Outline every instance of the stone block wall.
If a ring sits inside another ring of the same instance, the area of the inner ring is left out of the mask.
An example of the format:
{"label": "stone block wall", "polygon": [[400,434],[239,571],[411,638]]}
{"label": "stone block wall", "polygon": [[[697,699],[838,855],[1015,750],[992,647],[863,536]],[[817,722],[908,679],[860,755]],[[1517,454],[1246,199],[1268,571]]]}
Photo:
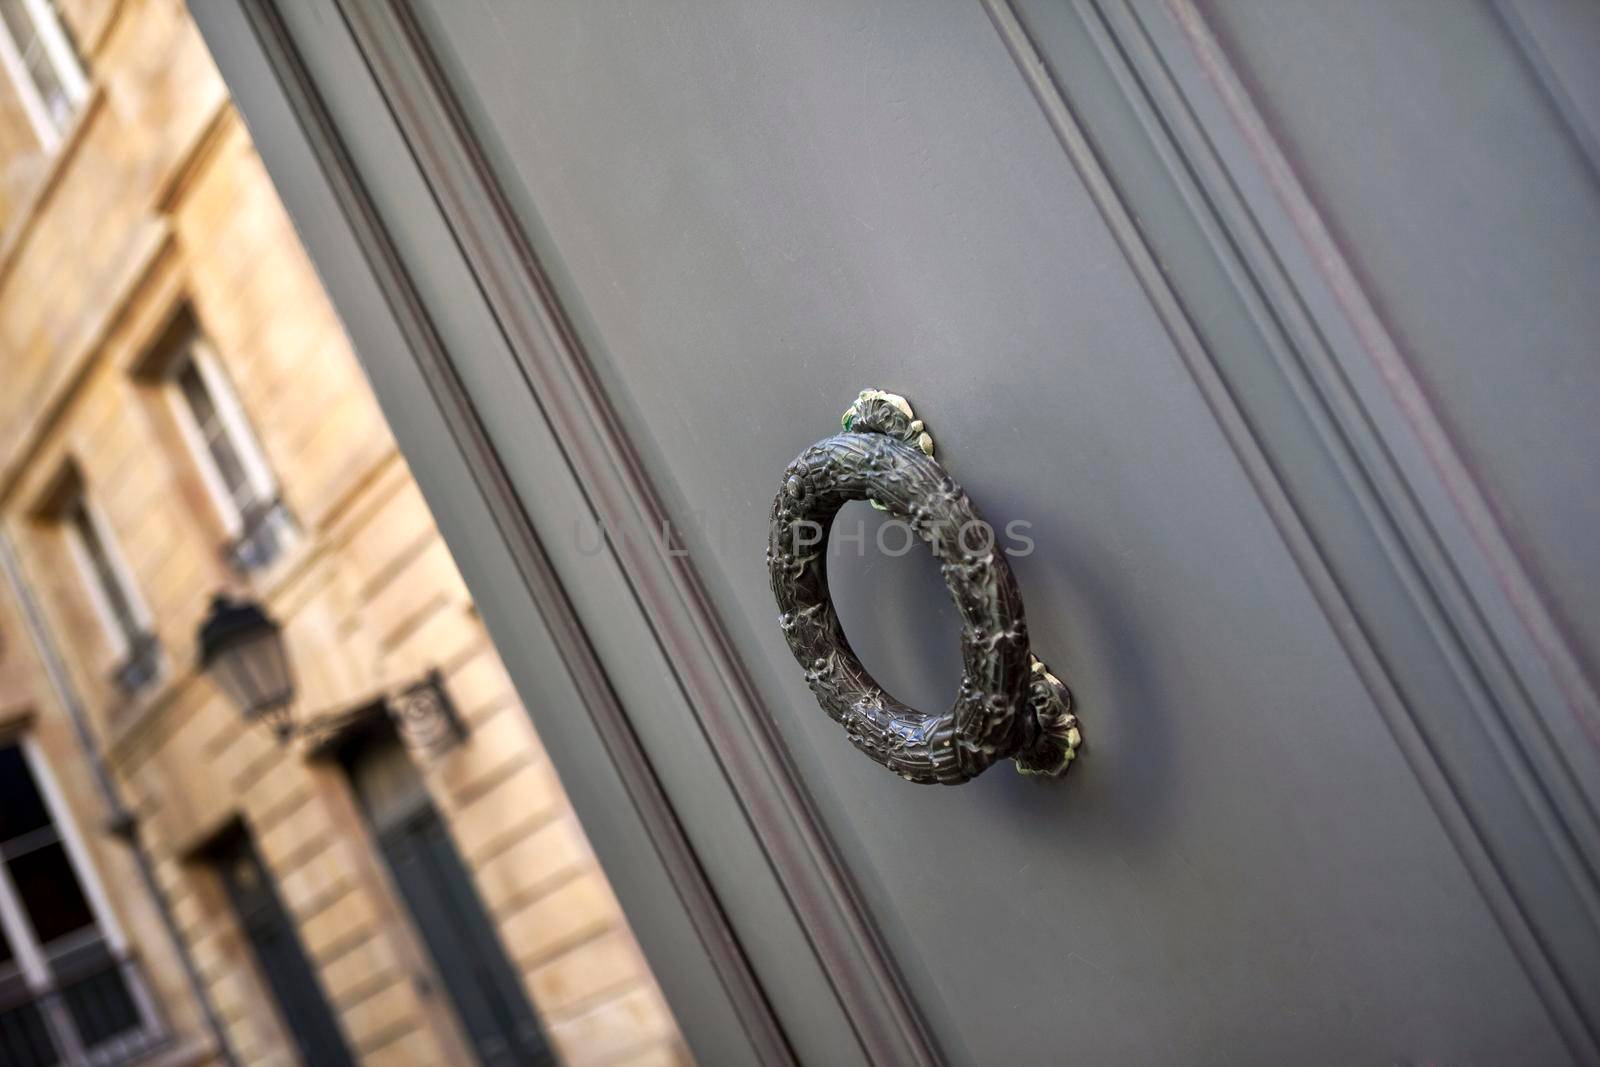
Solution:
{"label": "stone block wall", "polygon": [[[286,627],[302,715],[355,706],[436,669],[468,729],[462,744],[421,766],[425,781],[552,1042],[567,1064],[680,1063],[687,1059],[669,1012],[378,408],[335,316],[188,16],[178,0],[65,0],[60,4],[92,76],[91,96],[53,153],[30,141],[5,84],[0,86],[0,513],[90,717],[93,736],[136,820],[160,889],[237,1054],[248,1064],[295,1064],[297,1058],[204,850],[217,834],[242,823],[260,851],[351,1047],[365,1065],[470,1063],[447,998],[428,980],[431,964],[339,768],[246,724],[195,667],[195,631],[216,589],[254,596]],[[148,373],[150,354],[183,308],[203,332],[236,392],[300,531],[286,555],[265,571],[242,578],[222,561],[223,530],[193,456],[174,427],[171,385]],[[206,1033],[155,909],[133,875],[126,849],[97,829],[105,814],[52,689],[33,661],[0,678],[68,783],[70,800],[178,1039],[203,1047]],[[157,680],[129,697],[109,680],[118,656],[53,507],[66,483],[82,486],[110,534],[162,650]],[[0,604],[1,662],[30,655],[15,611]]]}

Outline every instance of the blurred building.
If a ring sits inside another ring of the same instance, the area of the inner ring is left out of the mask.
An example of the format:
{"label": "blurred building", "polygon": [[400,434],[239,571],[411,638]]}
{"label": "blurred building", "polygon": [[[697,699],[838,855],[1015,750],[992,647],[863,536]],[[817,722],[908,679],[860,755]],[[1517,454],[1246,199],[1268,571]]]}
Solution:
{"label": "blurred building", "polygon": [[[686,1059],[672,1020],[256,155],[180,0],[0,0],[0,590],[0,1064],[263,1064],[672,1063]],[[251,723],[197,668],[196,632],[218,591],[257,602],[283,626],[296,685],[295,719],[320,726],[281,744],[263,722]],[[409,734],[398,714],[416,701],[431,719]]]}

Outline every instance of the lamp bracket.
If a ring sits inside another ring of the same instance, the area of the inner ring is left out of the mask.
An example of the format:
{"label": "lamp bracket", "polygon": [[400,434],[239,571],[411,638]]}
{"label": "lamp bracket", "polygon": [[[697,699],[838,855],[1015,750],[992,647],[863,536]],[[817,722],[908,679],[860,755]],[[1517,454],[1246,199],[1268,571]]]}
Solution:
{"label": "lamp bracket", "polygon": [[308,759],[332,753],[349,737],[381,715],[386,715],[407,748],[428,761],[444,754],[466,737],[467,729],[446,692],[441,672],[435,668],[419,679],[386,688],[353,704],[314,716],[295,725],[292,732]]}
{"label": "lamp bracket", "polygon": [[407,747],[426,758],[435,758],[452,748],[466,736],[466,728],[444,688],[442,674],[435,668],[421,680],[390,695],[385,703],[390,719]]}

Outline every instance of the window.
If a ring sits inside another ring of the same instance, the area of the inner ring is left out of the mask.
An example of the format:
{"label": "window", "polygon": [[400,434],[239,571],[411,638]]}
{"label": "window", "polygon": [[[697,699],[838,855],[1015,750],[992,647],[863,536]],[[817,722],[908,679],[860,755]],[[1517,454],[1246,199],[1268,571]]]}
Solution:
{"label": "window", "polygon": [[62,513],[73,552],[77,557],[93,602],[120,658],[113,678],[124,692],[134,692],[155,679],[159,665],[159,645],[151,631],[148,617],[115,553],[104,525],[94,511],[82,489],[73,490]]}
{"label": "window", "polygon": [[88,81],[80,58],[54,0],[0,0],[0,63],[9,74],[42,144],[48,149],[56,145],[88,94]]}
{"label": "window", "polygon": [[229,563],[243,573],[266,567],[281,555],[293,533],[293,523],[279,497],[276,481],[233,389],[205,339],[186,316],[180,320],[178,339],[165,370],[180,411],[180,422],[229,539],[223,550]]}
{"label": "window", "polygon": [[27,739],[0,742],[0,1063],[39,1067],[69,1063],[101,1067],[133,1061],[149,1052],[162,1038],[149,995],[118,934],[103,925],[100,905],[92,900],[97,891],[82,874],[82,856],[61,814],[54,786]]}

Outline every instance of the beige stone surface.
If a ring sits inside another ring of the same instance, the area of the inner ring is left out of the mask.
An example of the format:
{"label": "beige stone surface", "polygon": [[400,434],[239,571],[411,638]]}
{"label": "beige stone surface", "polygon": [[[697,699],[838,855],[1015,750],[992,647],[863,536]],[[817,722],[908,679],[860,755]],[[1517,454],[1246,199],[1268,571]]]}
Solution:
{"label": "beige stone surface", "polygon": [[[194,633],[215,589],[255,596],[284,624],[303,714],[358,706],[436,669],[470,731],[456,749],[418,767],[559,1055],[568,1063],[687,1063],[676,1028],[415,483],[411,479],[335,315],[182,3],[172,0],[61,0],[94,85],[88,104],[54,153],[44,153],[0,74],[0,514],[88,714],[93,738],[137,824],[161,893],[233,1049],[247,1065],[299,1062],[205,849],[219,833],[240,824],[251,833],[352,1048],[364,1065],[468,1063],[462,1035],[411,920],[362,821],[342,770],[246,726],[195,668]],[[0,729],[30,730],[55,772],[113,910],[179,1044],[209,1041],[195,995],[127,848],[102,831],[108,813],[81,745],[26,639],[15,602],[0,594]],[[169,386],[149,372],[152,350],[176,312],[188,307],[235,390],[301,533],[284,558],[262,574],[234,575],[218,551],[227,533],[177,421]],[[108,680],[118,656],[51,507],[65,478],[78,478],[106,524],[162,650],[162,674],[148,690],[126,698]]]}

